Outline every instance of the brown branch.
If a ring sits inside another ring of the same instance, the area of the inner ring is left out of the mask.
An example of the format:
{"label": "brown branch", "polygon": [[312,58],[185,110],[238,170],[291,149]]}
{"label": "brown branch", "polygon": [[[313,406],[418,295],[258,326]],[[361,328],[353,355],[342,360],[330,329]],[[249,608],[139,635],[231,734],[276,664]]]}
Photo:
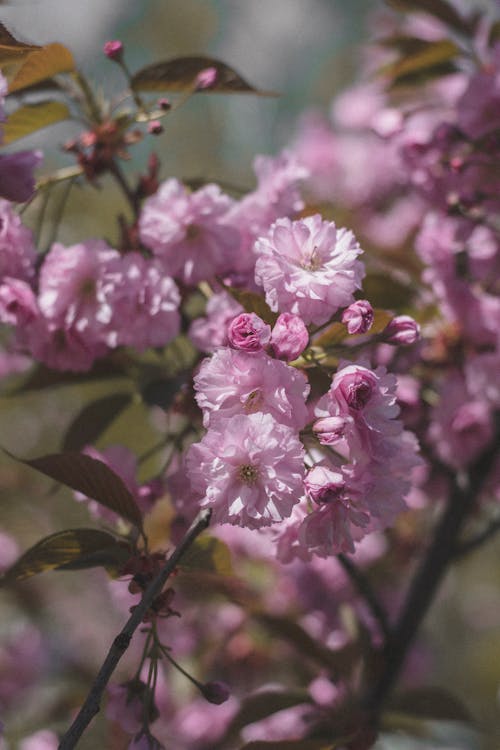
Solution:
{"label": "brown branch", "polygon": [[385,666],[378,682],[365,698],[365,704],[375,717],[379,714],[400,673],[418,630],[453,559],[457,540],[466,520],[473,508],[477,497],[497,455],[498,450],[496,436],[489,447],[470,468],[465,482],[454,479],[446,507],[438,524],[432,541],[411,583],[401,614],[383,651]]}
{"label": "brown branch", "polygon": [[83,705],[73,723],[59,744],[59,750],[72,750],[93,718],[99,711],[103,692],[119,661],[128,647],[134,633],[141,623],[146,612],[155,598],[162,590],[167,580],[185,553],[204,529],[208,528],[211,513],[208,509],[200,513],[193,523],[156,578],[152,581],[121,632],[116,636],[100,669]]}
{"label": "brown branch", "polygon": [[353,585],[368,607],[372,615],[378,624],[386,641],[391,637],[391,632],[386,612],[371,586],[369,580],[355,564],[352,560],[343,554],[338,554],[337,558],[351,581]]}

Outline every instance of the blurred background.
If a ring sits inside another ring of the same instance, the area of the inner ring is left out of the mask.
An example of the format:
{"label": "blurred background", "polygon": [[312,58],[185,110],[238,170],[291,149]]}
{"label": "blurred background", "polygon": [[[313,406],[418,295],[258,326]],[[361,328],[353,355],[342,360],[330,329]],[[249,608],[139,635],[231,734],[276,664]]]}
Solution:
{"label": "blurred background", "polygon": [[[137,173],[152,149],[160,153],[163,177],[208,178],[247,188],[253,187],[252,160],[257,153],[274,154],[286,145],[303,110],[311,108],[328,109],[332,97],[354,79],[362,45],[369,33],[369,13],[379,4],[368,0],[137,0],[45,0],[1,3],[0,19],[17,38],[39,44],[58,41],[67,45],[86,74],[109,94],[124,87],[121,71],[101,54],[107,39],[120,39],[125,43],[127,62],[132,70],[162,59],[191,54],[210,54],[228,63],[256,87],[280,93],[276,98],[245,96],[197,96],[165,120],[165,132],[156,139],[150,137],[134,148],[128,169]],[[429,651],[426,682],[451,687],[465,702],[487,735],[484,746],[491,750],[500,748],[500,722],[498,693],[500,686],[500,547],[494,541],[459,564],[449,577],[424,627]],[[1,444],[25,457],[57,450],[59,437],[84,403],[100,394],[88,385],[0,398]],[[21,549],[57,528],[89,522],[85,511],[60,493],[56,494],[32,472],[4,458],[0,459],[0,525],[16,538]],[[83,606],[70,574],[49,574],[25,586],[25,602],[14,602],[6,592],[0,593],[0,638],[28,625],[30,611],[39,610],[39,626],[55,640],[65,627],[70,627]],[[99,190],[73,191],[61,230],[61,239],[67,242],[94,235],[114,236],[116,209],[121,198],[111,192],[104,205]],[[92,607],[102,621],[94,634],[82,622],[73,638],[89,653],[89,662],[100,663],[101,650],[120,620],[107,610],[99,573],[86,572],[78,579],[81,586],[90,586]],[[104,435],[103,445],[122,440],[137,452],[154,442],[156,431],[139,413],[131,412]],[[50,134],[44,172],[70,162],[59,150],[59,144],[79,131],[75,124],[62,123]],[[52,706],[54,684],[39,690],[36,711],[31,692],[23,709],[42,719],[45,706]],[[23,142],[27,148],[47,142],[47,134]],[[417,748],[400,740],[390,748]],[[61,591],[71,595],[69,607],[60,597]]]}

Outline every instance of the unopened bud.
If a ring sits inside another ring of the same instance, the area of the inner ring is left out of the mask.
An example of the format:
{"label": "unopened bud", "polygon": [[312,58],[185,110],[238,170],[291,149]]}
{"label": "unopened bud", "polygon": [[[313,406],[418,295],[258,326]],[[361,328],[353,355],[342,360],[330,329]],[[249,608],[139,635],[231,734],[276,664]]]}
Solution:
{"label": "unopened bud", "polygon": [[211,88],[215,85],[217,78],[217,69],[214,67],[209,67],[202,70],[197,74],[195,81],[195,85],[197,90],[203,90]]}
{"label": "unopened bud", "polygon": [[274,355],[278,358],[288,361],[292,361],[298,357],[303,352],[307,345],[309,340],[309,334],[303,320],[297,315],[289,313],[282,313],[278,318],[273,329],[271,336],[271,345]]}
{"label": "unopened bud", "polygon": [[163,126],[159,120],[154,120],[149,122],[147,128],[149,133],[153,135],[157,135],[161,134],[164,130]]}
{"label": "unopened bud", "polygon": [[342,315],[342,322],[347,326],[348,334],[362,334],[369,330],[373,323],[374,315],[372,305],[366,300],[358,300],[345,309]]}
{"label": "unopened bud", "polygon": [[219,681],[212,681],[200,686],[200,690],[207,701],[214,704],[219,705],[227,701],[230,696],[230,689],[226,683]]}
{"label": "unopened bud", "polygon": [[420,328],[418,324],[412,317],[405,315],[395,316],[386,327],[383,332],[385,341],[393,344],[410,345],[415,343],[420,337]]}
{"label": "unopened bud", "polygon": [[110,40],[105,43],[103,49],[105,55],[110,59],[114,61],[120,62],[123,57],[123,52],[124,48],[123,43],[119,40]]}

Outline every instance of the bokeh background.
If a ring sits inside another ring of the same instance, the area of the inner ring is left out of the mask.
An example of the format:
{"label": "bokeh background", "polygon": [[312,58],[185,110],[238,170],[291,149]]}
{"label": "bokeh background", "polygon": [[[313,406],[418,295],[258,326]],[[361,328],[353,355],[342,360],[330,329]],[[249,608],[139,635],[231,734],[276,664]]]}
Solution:
{"label": "bokeh background", "polygon": [[[364,0],[108,0],[45,0],[1,4],[0,19],[19,38],[41,44],[57,40],[69,46],[83,70],[109,94],[125,85],[120,70],[104,58],[101,47],[108,38],[121,38],[126,45],[128,65],[134,69],[158,60],[195,53],[210,54],[227,62],[259,88],[280,92],[277,98],[214,95],[195,97],[165,121],[165,132],[155,140],[151,137],[136,147],[127,169],[137,173],[153,148],[161,155],[162,176],[213,178],[244,189],[253,186],[252,161],[256,153],[276,153],[292,137],[298,116],[309,107],[327,110],[333,96],[355,78],[362,44],[370,35],[370,15],[377,3]],[[450,687],[462,697],[484,731],[484,747],[493,750],[500,748],[500,545],[493,541],[456,566],[447,578],[439,598],[425,624],[427,682]],[[61,712],[65,706],[57,681],[57,659],[69,658],[61,652],[61,643],[88,653],[89,678],[121,621],[108,607],[99,572],[76,574],[48,574],[12,592],[0,592],[0,639],[27,628],[31,614],[53,646],[42,669],[49,677],[18,711],[28,733],[59,700]],[[116,383],[98,387],[72,387],[0,398],[0,444],[19,455],[32,456],[55,451],[66,426],[87,401],[113,389]],[[5,458],[0,459],[0,525],[15,537],[21,550],[55,529],[89,522],[84,509],[29,470]],[[61,229],[61,240],[68,242],[93,235],[116,236],[115,216],[122,199],[106,186],[106,202],[100,190],[73,191]],[[122,441],[139,453],[155,441],[155,429],[140,410],[131,410],[103,436],[102,445]],[[46,170],[68,163],[58,145],[79,131],[75,124],[59,124],[43,142],[49,144],[45,165]],[[408,750],[425,746],[398,737],[390,747]],[[479,747],[477,740],[458,738],[456,747]],[[82,742],[82,748],[95,746],[96,738]],[[66,628],[74,629],[69,642],[63,637]],[[26,148],[38,140],[26,139]],[[0,644],[0,672],[2,668],[2,648]]]}

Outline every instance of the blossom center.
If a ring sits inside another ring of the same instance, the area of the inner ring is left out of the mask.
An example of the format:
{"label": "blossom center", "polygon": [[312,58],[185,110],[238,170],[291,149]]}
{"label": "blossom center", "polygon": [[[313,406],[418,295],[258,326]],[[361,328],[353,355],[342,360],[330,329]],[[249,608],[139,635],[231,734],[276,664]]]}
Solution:
{"label": "blossom center", "polygon": [[254,486],[257,481],[259,476],[259,472],[257,468],[250,464],[244,464],[239,467],[238,472],[238,476],[241,481],[250,486]]}
{"label": "blossom center", "polygon": [[322,261],[321,256],[316,245],[311,252],[306,252],[303,254],[302,261],[301,265],[304,270],[311,271],[316,271],[320,269],[322,265]]}
{"label": "blossom center", "polygon": [[262,393],[260,389],[256,389],[249,394],[245,400],[244,405],[244,409],[247,414],[258,412],[263,402],[263,397]]}

